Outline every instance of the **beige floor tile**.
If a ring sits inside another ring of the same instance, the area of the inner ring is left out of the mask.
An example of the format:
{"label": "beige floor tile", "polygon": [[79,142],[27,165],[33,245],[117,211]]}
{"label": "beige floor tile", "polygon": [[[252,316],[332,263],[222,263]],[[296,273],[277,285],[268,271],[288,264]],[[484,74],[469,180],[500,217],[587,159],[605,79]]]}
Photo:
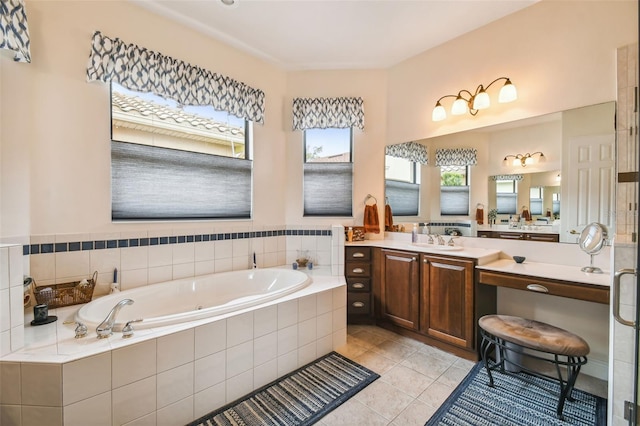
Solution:
{"label": "beige floor tile", "polygon": [[397,416],[391,424],[393,426],[423,426],[428,419],[434,414],[437,409],[418,400],[414,400],[404,411]]}
{"label": "beige floor tile", "polygon": [[425,345],[419,350],[422,352],[433,357],[449,362],[453,363],[460,359],[460,358],[455,355],[429,345]]}
{"label": "beige floor tile", "polygon": [[400,362],[418,351],[414,348],[398,343],[392,340],[387,340],[371,348],[371,350],[397,362]]}
{"label": "beige floor tile", "polygon": [[451,393],[455,389],[445,385],[436,381],[427,388],[417,399],[435,408],[439,407],[447,398]]}
{"label": "beige floor tile", "polygon": [[401,364],[406,367],[410,368],[430,378],[436,379],[452,365],[455,360],[446,361],[424,353],[422,352],[416,352],[404,360]]}
{"label": "beige floor tile", "polygon": [[414,399],[410,396],[402,392],[398,389],[383,381],[377,380],[356,395],[355,398],[371,409],[390,421],[403,411]]}
{"label": "beige floor tile", "polygon": [[394,336],[388,338],[391,340],[393,340],[397,342],[414,348],[419,350],[423,349],[427,345],[417,340],[404,336],[397,334]]}
{"label": "beige floor tile", "polygon": [[348,343],[335,350],[337,352],[346,357],[353,360],[359,355],[367,351],[368,349],[362,346],[355,343]]}
{"label": "beige floor tile", "polygon": [[403,392],[415,398],[416,398],[430,385],[434,382],[434,379],[423,375],[407,367],[401,365],[397,365],[381,375],[381,380],[386,382],[399,389]]}
{"label": "beige floor tile", "polygon": [[395,366],[397,362],[377,353],[370,350],[363,353],[354,358],[354,360],[362,365],[367,368],[381,375],[387,371]]}
{"label": "beige floor tile", "polygon": [[325,416],[322,420],[322,425],[331,426],[353,426],[357,425],[378,426],[388,425],[388,420],[372,410],[354,398],[351,399]]}
{"label": "beige floor tile", "polygon": [[367,328],[367,330],[373,333],[386,338],[388,339],[392,339],[396,337],[398,335],[397,334],[393,332],[379,327],[372,326],[369,328]]}
{"label": "beige floor tile", "polygon": [[369,349],[384,342],[387,338],[370,332],[366,330],[361,330],[357,332],[347,336],[347,340],[348,344],[351,341],[356,344],[360,345]]}
{"label": "beige floor tile", "polygon": [[455,367],[456,366],[452,366],[446,370],[437,380],[440,383],[453,388],[457,387],[462,380],[467,376],[468,372],[467,370]]}
{"label": "beige floor tile", "polygon": [[467,372],[469,371],[475,366],[476,362],[468,360],[461,358],[459,358],[454,362],[453,366],[459,368],[466,370]]}

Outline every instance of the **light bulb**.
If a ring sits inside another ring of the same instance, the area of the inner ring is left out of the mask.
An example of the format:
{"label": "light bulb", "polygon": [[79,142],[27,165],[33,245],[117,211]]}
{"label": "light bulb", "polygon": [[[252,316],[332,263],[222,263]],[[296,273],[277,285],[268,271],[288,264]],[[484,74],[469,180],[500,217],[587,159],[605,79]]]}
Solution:
{"label": "light bulb", "polygon": [[446,111],[444,107],[438,102],[434,108],[433,112],[432,113],[432,121],[441,121],[445,119],[446,119]]}
{"label": "light bulb", "polygon": [[461,97],[459,95],[456,100],[454,102],[451,109],[451,113],[454,115],[462,115],[468,112],[468,102]]}
{"label": "light bulb", "polygon": [[485,109],[489,107],[490,105],[490,98],[488,94],[486,93],[484,89],[480,89],[482,90],[475,96],[473,104],[473,109],[478,110]]}
{"label": "light bulb", "polygon": [[499,97],[498,101],[501,103],[506,103],[514,101],[517,99],[517,92],[516,88],[508,78],[504,85],[501,89],[499,93]]}

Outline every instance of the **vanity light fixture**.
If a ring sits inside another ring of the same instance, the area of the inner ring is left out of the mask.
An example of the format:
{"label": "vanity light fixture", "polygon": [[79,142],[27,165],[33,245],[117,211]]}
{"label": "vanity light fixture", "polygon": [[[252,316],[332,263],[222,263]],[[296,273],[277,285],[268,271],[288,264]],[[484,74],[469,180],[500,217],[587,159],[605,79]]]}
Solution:
{"label": "vanity light fixture", "polygon": [[517,99],[517,90],[508,77],[500,77],[489,83],[486,87],[480,84],[473,93],[465,89],[459,91],[457,95],[445,95],[438,99],[432,113],[432,121],[441,121],[445,119],[447,115],[445,109],[440,102],[442,99],[450,97],[455,98],[451,108],[452,115],[462,115],[468,112],[473,116],[477,114],[479,110],[488,108],[490,105],[490,98],[486,90],[495,83],[501,80],[505,80],[505,83],[499,92],[498,103],[506,103],[511,102]]}
{"label": "vanity light fixture", "polygon": [[[535,162],[543,162],[547,159],[542,152],[535,152],[533,153],[520,154],[512,155],[507,155],[504,157],[503,164],[505,166],[509,165],[509,158],[513,158],[512,163],[515,166],[520,165],[525,168],[528,164],[532,164]],[[537,155],[540,157],[533,157]]]}

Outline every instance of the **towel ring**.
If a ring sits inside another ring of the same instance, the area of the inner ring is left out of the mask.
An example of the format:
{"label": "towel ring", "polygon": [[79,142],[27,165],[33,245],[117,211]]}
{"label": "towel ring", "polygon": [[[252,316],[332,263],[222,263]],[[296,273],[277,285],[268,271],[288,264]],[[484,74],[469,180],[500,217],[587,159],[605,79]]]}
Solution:
{"label": "towel ring", "polygon": [[377,198],[374,196],[370,194],[367,194],[367,195],[364,202],[365,204],[366,206],[366,204],[369,200],[369,199],[373,198],[373,199],[376,205],[377,203]]}

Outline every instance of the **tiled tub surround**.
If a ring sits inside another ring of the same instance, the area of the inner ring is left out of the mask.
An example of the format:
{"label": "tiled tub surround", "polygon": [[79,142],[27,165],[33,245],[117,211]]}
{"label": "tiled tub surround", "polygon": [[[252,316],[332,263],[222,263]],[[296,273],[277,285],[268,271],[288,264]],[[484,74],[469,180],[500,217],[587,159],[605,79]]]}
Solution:
{"label": "tiled tub surround", "polygon": [[122,339],[119,332],[107,339],[98,340],[93,329],[84,339],[74,340],[74,325],[64,325],[63,321],[72,317],[78,307],[68,307],[51,310],[50,314],[59,316],[59,322],[37,327],[25,326],[25,348],[2,358],[0,365],[0,425],[52,425],[111,425],[184,424],[273,380],[346,343],[346,289],[343,277],[332,275],[328,267],[307,272],[314,278],[311,285],[280,300],[266,303],[253,308],[190,323],[145,330],[137,330],[131,339]]}
{"label": "tiled tub surround", "polygon": [[119,270],[118,281],[122,290],[154,283],[212,273],[251,268],[255,252],[257,267],[271,267],[279,265],[290,265],[297,258],[298,250],[307,250],[317,266],[339,265],[340,246],[345,244],[336,237],[343,233],[332,231],[331,227],[307,229],[287,229],[276,227],[268,230],[235,229],[216,232],[206,229],[182,230],[176,233],[167,231],[105,234],[91,234],[32,236],[30,245],[24,245],[22,249],[29,266],[29,273],[40,286],[72,281],[87,278],[95,271],[99,272],[95,294],[100,295],[109,291],[114,269]]}
{"label": "tiled tub surround", "polygon": [[16,350],[22,347],[24,343],[23,284],[23,262],[21,248],[19,245],[10,245],[0,244],[0,356]]}

